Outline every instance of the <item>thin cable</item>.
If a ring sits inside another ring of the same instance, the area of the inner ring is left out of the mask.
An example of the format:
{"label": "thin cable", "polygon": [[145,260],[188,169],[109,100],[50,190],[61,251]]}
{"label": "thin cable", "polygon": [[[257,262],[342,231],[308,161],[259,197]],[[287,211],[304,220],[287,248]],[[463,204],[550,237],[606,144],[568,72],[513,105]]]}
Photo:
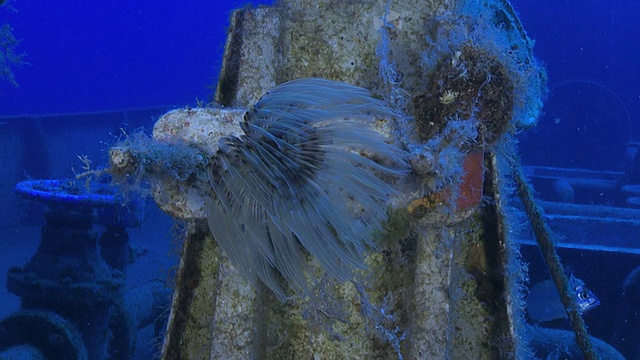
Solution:
{"label": "thin cable", "polygon": [[544,221],[541,210],[536,203],[534,199],[529,185],[523,175],[519,158],[516,157],[513,161],[512,166],[512,172],[516,185],[518,194],[522,202],[535,234],[537,242],[552,278],[559,292],[560,298],[570,320],[576,338],[576,342],[583,354],[584,360],[597,360],[598,356],[594,352],[590,337],[587,331],[584,321],[580,315],[578,306],[567,276],[552,240],[551,232],[548,226]]}

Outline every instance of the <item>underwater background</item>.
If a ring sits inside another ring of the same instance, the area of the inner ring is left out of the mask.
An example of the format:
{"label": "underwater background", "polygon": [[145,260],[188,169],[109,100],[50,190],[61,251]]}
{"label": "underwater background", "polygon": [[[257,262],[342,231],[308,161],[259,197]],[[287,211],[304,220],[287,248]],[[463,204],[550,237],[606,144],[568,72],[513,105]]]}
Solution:
{"label": "underwater background", "polygon": [[[19,310],[20,298],[7,290],[6,280],[9,268],[26,264],[37,250],[44,221],[42,205],[24,200],[14,189],[18,182],[31,179],[65,179],[106,164],[108,147],[124,133],[131,133],[142,128],[150,130],[158,116],[171,109],[210,102],[220,70],[230,12],[236,8],[273,2],[218,1],[166,2],[134,1],[47,3],[17,0],[1,2],[0,13],[0,30],[0,128],[0,200],[0,320]],[[583,282],[600,302],[583,315],[592,335],[611,343],[628,358],[638,357],[640,337],[640,216],[640,77],[640,46],[640,3],[633,1],[532,1],[512,1],[529,36],[535,41],[534,53],[547,69],[548,91],[538,126],[518,135],[522,159],[539,198],[549,205],[551,227],[561,235],[560,255],[568,271]],[[127,267],[126,288],[137,289],[157,280],[164,285],[153,289],[158,304],[168,307],[168,287],[179,258],[181,229],[150,200],[136,199],[136,209],[126,209],[136,218],[126,225],[134,261]],[[148,359],[158,352],[163,316],[161,311],[137,336],[135,358]],[[549,279],[538,251],[528,239],[523,239],[522,253],[529,266],[531,286]],[[543,319],[530,315],[529,320],[542,326],[569,329],[570,324],[560,316]],[[582,205],[568,217],[553,203]],[[536,300],[535,306],[547,309],[554,306]]]}

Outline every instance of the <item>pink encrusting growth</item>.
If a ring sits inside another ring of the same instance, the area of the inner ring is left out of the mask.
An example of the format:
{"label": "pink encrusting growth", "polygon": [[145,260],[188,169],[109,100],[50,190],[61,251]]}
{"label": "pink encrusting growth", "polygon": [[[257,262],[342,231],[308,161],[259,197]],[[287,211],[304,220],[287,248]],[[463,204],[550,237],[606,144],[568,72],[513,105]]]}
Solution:
{"label": "pink encrusting growth", "polygon": [[466,155],[463,164],[464,174],[458,186],[458,193],[455,202],[455,207],[457,211],[462,211],[480,204],[483,196],[484,176],[485,171],[484,164],[484,152],[480,151],[476,151]]}

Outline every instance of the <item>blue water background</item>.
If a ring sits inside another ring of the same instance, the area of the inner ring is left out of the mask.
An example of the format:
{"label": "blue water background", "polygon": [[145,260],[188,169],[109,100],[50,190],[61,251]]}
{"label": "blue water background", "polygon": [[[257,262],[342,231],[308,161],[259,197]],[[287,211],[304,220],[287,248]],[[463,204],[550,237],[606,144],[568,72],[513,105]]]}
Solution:
{"label": "blue water background", "polygon": [[[0,321],[20,310],[20,298],[6,289],[6,280],[10,266],[23,266],[32,258],[40,243],[44,205],[21,199],[13,188],[20,180],[45,178],[62,179],[74,177],[82,165],[76,155],[86,155],[93,161],[92,168],[101,168],[106,162],[106,149],[125,131],[129,133],[143,129],[148,132],[159,115],[169,109],[211,100],[221,65],[229,18],[233,9],[249,5],[247,1],[96,1],[74,1],[59,3],[10,0],[0,8],[0,24],[9,23],[13,28],[13,35],[21,41],[16,51],[25,54],[27,65],[13,68],[18,88],[0,78],[0,153],[3,158],[0,168],[0,199],[4,205],[0,210]],[[171,286],[180,253],[182,234],[180,225],[163,213],[149,199],[134,211],[144,220],[140,227],[127,229],[130,244],[135,250],[149,251],[126,268],[126,291],[145,285],[152,280],[159,280]],[[156,359],[162,344],[162,334],[151,324],[138,332],[134,359]],[[95,230],[102,234],[104,227],[95,225]],[[168,303],[163,306],[167,315]]]}
{"label": "blue water background", "polygon": [[535,40],[534,52],[547,68],[549,91],[539,127],[523,137],[522,151],[525,162],[557,166],[614,170],[624,168],[625,145],[628,140],[640,137],[640,67],[636,64],[640,58],[640,48],[636,45],[640,36],[640,2],[616,0],[612,1],[543,0],[539,1],[517,0],[512,2],[517,10],[529,36]]}
{"label": "blue water background", "polygon": [[231,9],[248,5],[249,1],[133,1],[129,0],[103,1],[73,1],[60,3],[14,0],[0,10],[0,22],[9,22],[14,29],[15,37],[22,40],[18,49],[27,55],[25,60],[30,64],[14,70],[19,87],[15,89],[5,81],[0,82],[0,115],[68,113],[162,106],[168,105],[179,106],[196,103],[196,99],[209,100],[212,96],[221,61]]}
{"label": "blue water background", "polygon": [[[70,113],[195,104],[197,100],[211,100],[220,66],[230,10],[250,3],[241,1],[195,1],[188,4],[181,2],[114,1],[110,2],[77,1],[63,4],[13,0],[0,9],[0,19],[13,25],[15,38],[22,39],[18,51],[26,54],[27,65],[14,70],[19,87],[15,88],[5,81],[0,81],[0,115]],[[636,65],[640,52],[637,42],[640,37],[640,3],[633,1],[529,1],[519,0],[513,2],[530,37],[536,41],[535,53],[547,68],[549,80],[549,100],[538,131],[523,140],[524,161],[575,167],[623,167],[624,144],[628,139],[640,137],[640,127],[637,120],[640,116],[640,67]],[[587,141],[594,141],[594,147],[584,146]],[[558,120],[564,121],[560,126],[552,126]],[[557,115],[558,102],[563,107]]]}
{"label": "blue water background", "polygon": [[[26,54],[27,65],[14,69],[18,88],[0,79],[0,116],[41,115],[100,112],[142,108],[165,109],[196,104],[196,99],[210,101],[220,68],[230,10],[249,3],[242,1],[94,1],[50,2],[13,0],[0,8],[0,25],[6,21],[14,28],[14,34],[21,42],[17,50]],[[640,1],[572,0],[513,0],[528,35],[535,40],[534,53],[547,69],[549,90],[539,127],[519,134],[523,162],[527,164],[623,171],[630,164],[627,142],[640,138]],[[88,123],[82,117],[42,123],[43,135],[62,136],[74,147],[62,152],[60,143],[50,145],[54,165],[45,165],[43,159],[26,159],[18,179],[2,173],[0,177],[6,189],[27,177],[50,176],[57,178],[73,176],[72,167],[82,166],[74,155],[87,153],[99,166],[105,159],[104,150],[112,143],[121,125],[152,127],[153,119],[148,114],[144,118],[113,121],[109,118]],[[615,332],[611,321],[620,310],[617,306],[619,284],[629,271],[640,264],[637,260],[616,263],[615,267],[602,266],[599,254],[562,253],[563,259],[600,297],[602,305],[585,316],[595,335],[611,340]],[[170,268],[175,265],[179,244],[169,235],[173,222],[156,209],[151,209],[143,228],[132,233],[132,241],[150,247],[151,251],[129,273],[152,273],[170,279]],[[24,265],[38,245],[39,228],[37,223],[3,222],[0,218],[1,246],[0,277],[5,277],[8,265]],[[0,319],[18,309],[18,298],[0,288]],[[539,254],[533,249],[527,262],[539,262]],[[544,273],[532,273],[532,281],[544,280]],[[594,237],[600,245],[607,245],[607,236]],[[7,203],[27,213],[24,204]],[[575,233],[564,233],[567,238],[576,237]],[[138,358],[149,358],[148,353],[141,353]],[[555,325],[567,328],[566,322]]]}

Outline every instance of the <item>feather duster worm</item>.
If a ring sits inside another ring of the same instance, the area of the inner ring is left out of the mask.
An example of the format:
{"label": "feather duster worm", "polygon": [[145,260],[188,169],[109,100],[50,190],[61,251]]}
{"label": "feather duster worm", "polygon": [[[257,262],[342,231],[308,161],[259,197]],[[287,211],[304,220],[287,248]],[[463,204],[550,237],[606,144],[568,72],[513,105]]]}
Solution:
{"label": "feather duster worm", "polygon": [[320,79],[299,79],[279,85],[267,93],[246,113],[242,127],[244,135],[237,137],[224,137],[219,142],[219,150],[211,161],[210,180],[213,192],[208,205],[208,223],[215,238],[237,269],[254,285],[260,280],[282,300],[285,293],[280,285],[281,276],[299,293],[310,295],[309,284],[316,281],[308,266],[305,250],[317,259],[327,273],[341,281],[352,279],[352,269],[364,267],[361,255],[364,247],[372,245],[371,233],[386,218],[384,203],[394,189],[378,177],[382,175],[400,175],[406,172],[405,152],[387,143],[386,138],[373,129],[374,120],[394,116],[382,102],[371,97],[367,90],[344,83]]}

